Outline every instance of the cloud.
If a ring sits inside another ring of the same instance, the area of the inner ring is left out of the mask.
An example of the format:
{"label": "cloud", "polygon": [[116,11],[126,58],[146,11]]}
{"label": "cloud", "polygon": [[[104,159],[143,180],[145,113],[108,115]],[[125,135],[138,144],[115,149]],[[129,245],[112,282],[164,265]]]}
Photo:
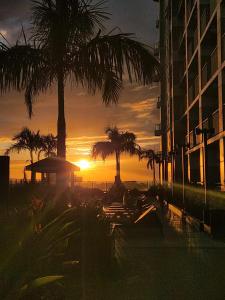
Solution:
{"label": "cloud", "polygon": [[[86,90],[79,87],[67,88],[65,98],[65,108],[67,124],[67,134],[68,158],[74,161],[76,161],[83,157],[89,157],[92,144],[106,138],[104,132],[106,127],[112,125],[116,125],[122,130],[128,130],[133,132],[137,135],[138,141],[143,147],[158,147],[159,138],[153,137],[154,131],[154,124],[158,122],[159,112],[156,108],[156,98],[159,92],[158,86],[144,86],[125,82],[124,89],[121,94],[118,105],[111,105],[107,107],[103,105],[101,96],[98,92],[95,96],[88,95]],[[51,90],[45,94],[40,95],[34,105],[34,115],[31,120],[28,117],[26,108],[24,104],[24,94],[12,92],[0,97],[0,150],[2,154],[11,142],[11,137],[23,127],[27,126],[33,130],[40,129],[42,134],[51,133],[56,134],[57,120],[57,97],[56,88],[54,85]],[[108,30],[118,25],[123,32],[135,32],[138,39],[149,44],[154,43],[157,37],[157,32],[155,28],[155,20],[157,17],[157,10],[158,4],[148,0],[139,0],[137,9],[137,0],[111,0],[107,2],[109,10],[112,14],[112,19],[107,25]],[[21,30],[21,22],[26,29],[30,26],[28,21],[30,14],[31,0],[1,0],[0,21],[0,31],[4,33],[10,42],[17,40]],[[148,176],[143,165],[141,170],[138,169],[139,164],[130,159],[125,162],[123,173],[129,178],[140,173],[140,176]],[[24,153],[19,155],[15,153],[11,156],[13,161],[23,161],[29,158],[29,153]],[[114,159],[109,166],[110,169],[109,174],[114,174]],[[106,165],[102,164],[102,168],[99,169],[100,175],[105,174],[104,170]],[[133,161],[132,166],[128,165]],[[15,162],[16,166],[20,164]]]}

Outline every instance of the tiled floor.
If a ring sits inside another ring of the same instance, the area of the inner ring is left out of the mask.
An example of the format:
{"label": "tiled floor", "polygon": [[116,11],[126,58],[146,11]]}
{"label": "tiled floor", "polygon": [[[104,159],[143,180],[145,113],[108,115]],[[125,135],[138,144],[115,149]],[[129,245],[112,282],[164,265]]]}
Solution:
{"label": "tiled floor", "polygon": [[121,268],[122,276],[116,283],[112,283],[113,289],[110,299],[151,300],[184,300],[188,299],[193,300],[225,300],[225,243],[213,240],[204,233],[195,230],[188,225],[183,223],[177,218],[169,219],[164,216],[162,218],[162,229],[156,223],[146,229],[117,228],[115,232],[115,251],[117,259]]}

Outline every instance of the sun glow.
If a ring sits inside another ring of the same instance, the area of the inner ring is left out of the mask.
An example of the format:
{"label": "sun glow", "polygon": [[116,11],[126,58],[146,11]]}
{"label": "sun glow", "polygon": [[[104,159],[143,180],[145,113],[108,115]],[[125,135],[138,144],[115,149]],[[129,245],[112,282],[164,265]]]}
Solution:
{"label": "sun glow", "polygon": [[75,162],[76,165],[80,167],[81,170],[85,170],[90,168],[91,166],[90,162],[86,160],[81,160],[77,162]]}

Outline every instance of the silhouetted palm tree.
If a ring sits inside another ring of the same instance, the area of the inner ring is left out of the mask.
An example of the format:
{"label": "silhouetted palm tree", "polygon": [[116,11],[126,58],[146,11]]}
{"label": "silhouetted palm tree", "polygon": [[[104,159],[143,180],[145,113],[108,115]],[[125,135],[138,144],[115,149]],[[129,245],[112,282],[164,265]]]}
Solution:
{"label": "silhouetted palm tree", "polygon": [[144,84],[150,84],[158,73],[159,64],[146,46],[134,40],[130,34],[114,34],[112,30],[109,34],[102,34],[104,30],[103,22],[109,18],[109,14],[104,11],[104,1],[95,2],[91,0],[35,0],[32,7],[32,34],[29,40],[24,36],[24,44],[18,43],[11,48],[6,44],[0,43],[0,91],[4,92],[14,89],[21,91],[25,88],[25,100],[30,116],[32,115],[32,106],[34,97],[46,90],[56,83],[58,91],[58,117],[57,134],[58,138],[57,149],[57,155],[64,158],[66,154],[66,129],[64,107],[64,90],[67,80],[76,85],[80,84],[93,94],[99,89],[102,94],[103,100],[107,105],[111,102],[117,102],[122,85],[123,75],[126,70],[130,82],[134,81]]}
{"label": "silhouetted palm tree", "polygon": [[38,154],[38,160],[40,160],[41,154],[44,153],[44,156],[47,157],[51,157],[56,156],[57,144],[57,137],[51,134],[47,134],[49,135],[42,135],[40,139],[40,142]]}
{"label": "silhouetted palm tree", "polygon": [[153,179],[154,185],[156,181],[155,164],[158,158],[154,151],[155,150],[150,149],[146,150],[141,149],[139,153],[139,158],[142,159],[147,159],[147,167],[148,169],[152,169],[153,171]]}
{"label": "silhouetted palm tree", "polygon": [[[30,130],[29,128],[25,127],[19,133],[15,135],[12,139],[15,143],[10,146],[6,151],[5,154],[7,155],[12,152],[14,152],[14,151],[19,153],[23,151],[28,151],[30,156],[30,162],[34,164],[34,154],[38,151],[40,144],[40,139],[41,139],[39,131],[35,132]],[[35,180],[35,175],[33,172],[31,176],[31,181],[34,182]]]}
{"label": "silhouetted palm tree", "polygon": [[108,136],[109,141],[97,142],[97,143],[93,145],[92,151],[92,155],[95,159],[99,156],[101,156],[104,161],[108,156],[115,154],[116,160],[116,170],[115,183],[121,183],[120,170],[120,159],[121,153],[127,153],[131,155],[139,154],[138,153],[139,150],[140,152],[140,148],[136,143],[136,137],[134,133],[128,132],[120,132],[117,127],[112,128],[108,127],[105,132]]}

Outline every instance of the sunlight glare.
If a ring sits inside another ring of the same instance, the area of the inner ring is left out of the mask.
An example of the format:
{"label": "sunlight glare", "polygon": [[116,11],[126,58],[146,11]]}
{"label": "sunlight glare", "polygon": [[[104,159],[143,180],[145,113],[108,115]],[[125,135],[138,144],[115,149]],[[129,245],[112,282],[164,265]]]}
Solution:
{"label": "sunlight glare", "polygon": [[85,170],[90,168],[90,162],[86,160],[81,160],[75,163],[75,164],[79,166],[81,170]]}

